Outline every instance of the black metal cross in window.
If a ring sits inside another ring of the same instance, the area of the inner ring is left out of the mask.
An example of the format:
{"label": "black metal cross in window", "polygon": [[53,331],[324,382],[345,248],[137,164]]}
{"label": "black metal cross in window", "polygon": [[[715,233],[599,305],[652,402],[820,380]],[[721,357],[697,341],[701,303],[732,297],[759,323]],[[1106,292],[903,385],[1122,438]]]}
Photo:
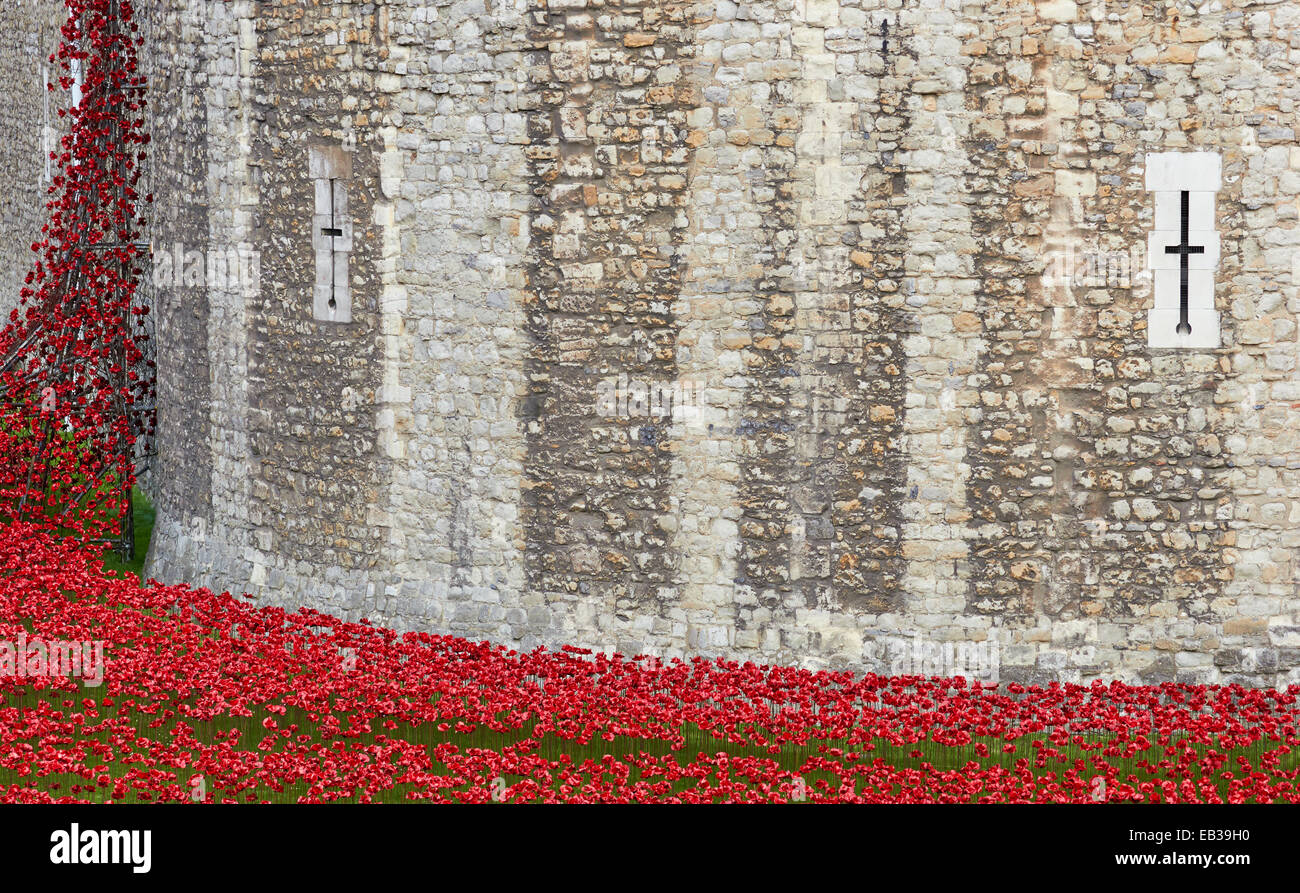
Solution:
{"label": "black metal cross in window", "polygon": [[1189,191],[1181,191],[1180,244],[1165,247],[1165,254],[1180,254],[1180,321],[1176,329],[1177,333],[1185,335],[1191,332],[1189,321],[1189,254],[1203,254],[1206,246],[1193,246],[1189,244]]}
{"label": "black metal cross in window", "polygon": [[329,308],[333,309],[338,303],[334,298],[334,290],[337,285],[334,281],[334,238],[342,238],[343,230],[341,226],[334,225],[338,222],[334,217],[334,189],[338,179],[330,179],[329,186],[329,226],[321,226],[321,235],[328,235],[330,248],[329,257],[330,261],[329,268]]}

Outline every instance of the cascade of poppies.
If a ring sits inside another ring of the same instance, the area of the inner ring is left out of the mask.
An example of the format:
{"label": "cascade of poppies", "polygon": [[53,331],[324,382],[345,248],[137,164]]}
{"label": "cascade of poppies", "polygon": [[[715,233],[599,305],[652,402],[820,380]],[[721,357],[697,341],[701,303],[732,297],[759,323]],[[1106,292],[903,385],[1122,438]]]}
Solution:
{"label": "cascade of poppies", "polygon": [[153,365],[142,356],[147,309],[135,301],[144,250],[136,187],[149,137],[144,131],[144,78],[137,71],[138,28],[130,0],[65,0],[68,13],[57,52],[50,57],[58,76],[46,89],[70,94],[77,85],[81,100],[58,111],[70,124],[52,157],[59,169],[49,189],[48,220],[32,248],[37,257],[0,338],[0,521],[25,523],[68,534],[86,543],[117,539],[127,525],[137,449],[153,435]]}

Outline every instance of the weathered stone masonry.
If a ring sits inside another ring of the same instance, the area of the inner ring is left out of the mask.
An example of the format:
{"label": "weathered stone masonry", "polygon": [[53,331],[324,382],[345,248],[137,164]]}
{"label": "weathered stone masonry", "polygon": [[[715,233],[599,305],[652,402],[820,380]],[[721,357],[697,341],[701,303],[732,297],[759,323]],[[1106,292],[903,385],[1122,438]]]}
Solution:
{"label": "weathered stone masonry", "polygon": [[[153,97],[153,242],[202,250],[246,243],[260,252],[256,288],[160,287],[161,449],[153,483],[160,511],[148,571],[161,579],[229,588],[261,601],[530,646],[571,644],[669,656],[700,653],[819,666],[889,669],[887,641],[986,643],[997,655],[1000,679],[1173,679],[1280,684],[1300,680],[1300,380],[1297,374],[1300,3],[1230,1],[1202,14],[1188,3],[841,0],[566,0],[346,3],[146,2]],[[1215,276],[1222,348],[1149,349],[1146,328],[1153,293],[1142,255],[1155,210],[1143,180],[1147,152],[1219,152],[1224,172],[1214,215],[1223,255]],[[312,144],[349,153],[351,323],[313,319]],[[23,153],[4,150],[19,178]]]}
{"label": "weathered stone masonry", "polygon": [[40,238],[40,229],[49,217],[45,207],[52,176],[57,173],[57,166],[47,160],[47,153],[60,150],[59,138],[67,132],[67,119],[59,117],[59,109],[69,104],[68,93],[46,91],[46,83],[61,74],[54,63],[47,61],[59,46],[59,29],[67,17],[62,0],[35,0],[0,5],[0,70],[5,74],[5,87],[0,92],[0,226],[0,311],[6,314],[17,303],[19,290],[33,265],[31,245]]}
{"label": "weathered stone masonry", "polygon": [[600,380],[621,374],[645,383],[675,380],[677,325],[668,307],[681,292],[681,240],[687,218],[683,199],[688,161],[686,106],[694,99],[687,75],[692,62],[683,5],[609,4],[601,11],[538,4],[529,7],[528,156],[533,197],[531,264],[526,302],[530,348],[526,367],[528,391],[520,412],[529,437],[523,499],[528,586],[546,594],[546,608],[532,613],[549,625],[573,629],[619,623],[635,630],[674,607],[666,594],[676,563],[667,529],[658,522],[668,511],[668,476],[671,448],[662,419],[601,417],[595,399]]}

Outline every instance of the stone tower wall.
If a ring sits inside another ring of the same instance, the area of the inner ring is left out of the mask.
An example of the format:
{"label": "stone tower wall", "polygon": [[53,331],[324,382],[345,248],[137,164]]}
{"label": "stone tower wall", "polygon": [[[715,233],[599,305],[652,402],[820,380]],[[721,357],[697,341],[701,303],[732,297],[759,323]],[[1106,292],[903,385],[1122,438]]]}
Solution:
{"label": "stone tower wall", "polygon": [[[1104,3],[925,0],[716,0],[463,0],[437,3],[159,2],[147,4],[154,92],[153,242],[206,257],[248,246],[258,271],[234,285],[177,279],[159,288],[161,436],[151,574],[394,625],[514,642],[885,670],[948,643],[996,661],[1001,680],[1089,679],[1300,682],[1300,383],[1297,376],[1300,5],[1290,2]],[[1223,254],[1215,276],[1222,348],[1149,349],[1150,277],[1142,274],[1154,200],[1143,184],[1148,152],[1218,152],[1223,173],[1214,216]],[[349,323],[314,318],[321,257],[311,146],[347,153]]]}
{"label": "stone tower wall", "polygon": [[0,71],[5,75],[4,89],[0,91],[0,215],[0,313],[6,315],[17,304],[20,289],[36,258],[30,246],[40,238],[40,229],[49,217],[44,207],[52,177],[59,171],[56,164],[47,161],[48,152],[59,150],[59,137],[67,131],[66,120],[58,117],[59,108],[68,104],[68,93],[47,91],[45,85],[60,75],[55,65],[47,60],[59,48],[59,28],[67,20],[63,0],[28,0],[0,5]]}

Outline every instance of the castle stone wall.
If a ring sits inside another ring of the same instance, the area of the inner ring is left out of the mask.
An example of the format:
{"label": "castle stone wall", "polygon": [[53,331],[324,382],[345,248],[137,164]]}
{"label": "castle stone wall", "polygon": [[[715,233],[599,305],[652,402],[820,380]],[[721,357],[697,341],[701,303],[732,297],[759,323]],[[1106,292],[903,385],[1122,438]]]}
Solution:
{"label": "castle stone wall", "polygon": [[[779,0],[691,4],[674,0],[195,4],[153,3],[154,60],[175,60],[169,79],[155,77],[155,243],[257,249],[256,288],[174,288],[161,300],[159,514],[149,573],[393,625],[504,641],[870,669],[897,669],[897,641],[980,646],[1005,680],[1091,679],[1287,682],[1300,680],[1300,405],[1297,258],[1300,7],[1290,2],[1134,3]],[[1150,277],[1142,274],[1154,207],[1143,181],[1147,152],[1219,152],[1224,170],[1214,218],[1223,253],[1215,278],[1222,348],[1149,349]],[[325,143],[349,152],[351,323],[313,318],[313,188],[307,146]]]}
{"label": "castle stone wall", "polygon": [[59,28],[67,20],[63,0],[31,0],[0,5],[0,70],[5,76],[4,90],[0,90],[0,224],[0,312],[6,315],[17,303],[26,274],[33,269],[35,258],[30,246],[40,239],[40,229],[49,217],[44,207],[52,178],[58,171],[57,165],[46,160],[50,151],[60,151],[59,137],[67,131],[66,121],[57,112],[69,102],[69,94],[60,90],[46,91],[46,82],[55,82],[60,73],[49,58],[59,46]]}

